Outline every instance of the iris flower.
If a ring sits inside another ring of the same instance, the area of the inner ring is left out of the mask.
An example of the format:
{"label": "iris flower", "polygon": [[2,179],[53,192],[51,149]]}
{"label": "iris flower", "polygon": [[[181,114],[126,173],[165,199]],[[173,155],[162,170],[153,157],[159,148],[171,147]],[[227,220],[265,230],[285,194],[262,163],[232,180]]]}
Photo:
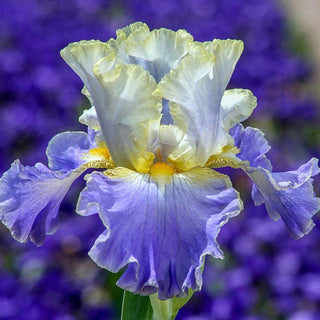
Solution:
{"label": "iris flower", "polygon": [[17,159],[0,180],[0,218],[17,241],[25,242],[29,239],[37,245],[42,245],[46,235],[55,233],[58,223],[58,213],[61,202],[74,180],[88,169],[96,169],[85,176],[87,183],[79,198],[76,211],[83,216],[98,214],[106,229],[96,240],[89,254],[98,266],[114,272],[125,269],[117,284],[126,290],[143,295],[158,293],[159,300],[187,296],[188,289],[199,290],[202,284],[202,268],[206,255],[224,258],[216,239],[221,227],[242,210],[242,203],[228,176],[213,169],[228,166],[242,169],[253,181],[252,197],[256,205],[264,204],[272,220],[282,219],[292,237],[299,238],[310,232],[314,224],[311,217],[320,209],[320,199],[315,196],[311,177],[319,173],[318,160],[313,158],[295,171],[275,173],[265,154],[270,148],[261,131],[250,127],[245,128],[239,123],[249,117],[256,106],[256,99],[250,90],[226,88],[243,49],[242,40],[214,40],[210,42],[197,42],[184,30],[173,31],[166,29],[149,30],[146,24],[138,22],[117,31],[117,37],[106,42],[95,40],[72,43],[60,52],[62,57],[84,82],[83,93],[87,96],[92,106],[81,115],[79,121],[88,126],[88,132],[63,132],[52,138],[47,149],[48,167],[38,162],[35,166],[23,166]]}

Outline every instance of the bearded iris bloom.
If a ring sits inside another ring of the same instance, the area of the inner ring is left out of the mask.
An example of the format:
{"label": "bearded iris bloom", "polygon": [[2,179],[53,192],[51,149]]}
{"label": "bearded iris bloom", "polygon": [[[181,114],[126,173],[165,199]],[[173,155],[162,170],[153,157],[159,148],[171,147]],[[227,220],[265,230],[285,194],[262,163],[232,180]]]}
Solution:
{"label": "bearded iris bloom", "polygon": [[242,89],[225,90],[243,49],[243,42],[236,40],[215,40],[203,43],[197,42],[184,29],[176,32],[166,29],[150,30],[146,24],[138,22],[117,31],[117,37],[105,43],[95,40],[72,43],[60,52],[62,57],[78,75],[84,83],[83,93],[88,97],[92,107],[84,112],[79,120],[88,127],[88,132],[65,132],[54,136],[47,147],[48,167],[40,163],[24,167],[17,159],[0,180],[0,218],[17,241],[25,242],[29,239],[37,245],[42,245],[46,235],[54,233],[58,225],[58,213],[61,202],[74,180],[88,169],[97,169],[85,177],[88,183],[79,196],[76,212],[84,216],[98,214],[106,230],[98,237],[89,254],[99,267],[115,272],[127,267],[118,282],[119,286],[129,291],[143,295],[158,293],[159,300],[187,296],[188,289],[199,290],[202,284],[202,268],[206,254],[223,259],[223,254],[216,240],[221,227],[242,210],[242,202],[228,177],[213,169],[228,166],[241,169],[253,180],[252,198],[257,206],[264,203],[270,217],[275,220],[282,219],[292,237],[299,238],[310,232],[314,224],[311,217],[320,210],[320,199],[315,196],[312,186],[312,177],[320,172],[317,159],[313,158],[295,171],[275,173],[265,154],[271,149],[260,130],[249,127],[245,128],[239,123],[249,117],[256,106],[256,99],[251,91]]}

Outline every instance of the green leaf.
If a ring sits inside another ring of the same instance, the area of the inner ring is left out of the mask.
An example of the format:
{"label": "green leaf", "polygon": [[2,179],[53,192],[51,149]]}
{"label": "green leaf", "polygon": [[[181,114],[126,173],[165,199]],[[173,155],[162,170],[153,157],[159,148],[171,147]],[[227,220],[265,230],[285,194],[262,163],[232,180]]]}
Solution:
{"label": "green leaf", "polygon": [[121,320],[152,320],[152,317],[153,313],[150,301],[149,296],[144,296],[136,295],[130,292],[124,290],[122,306]]}

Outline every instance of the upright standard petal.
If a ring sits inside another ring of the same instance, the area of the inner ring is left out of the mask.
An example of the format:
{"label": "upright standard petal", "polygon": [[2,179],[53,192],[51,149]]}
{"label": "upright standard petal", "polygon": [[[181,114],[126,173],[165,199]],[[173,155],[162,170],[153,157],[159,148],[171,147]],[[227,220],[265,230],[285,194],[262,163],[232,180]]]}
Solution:
{"label": "upright standard petal", "polygon": [[86,125],[91,129],[96,131],[100,131],[101,129],[101,128],[97,114],[94,106],[93,106],[89,109],[84,111],[80,117],[79,118],[79,122]]}
{"label": "upright standard petal", "polygon": [[45,235],[54,233],[58,224],[58,211],[62,200],[73,182],[83,171],[78,170],[65,174],[58,174],[50,170],[40,162],[33,167],[23,166],[17,159],[12,165],[10,169],[6,172],[0,180],[0,218],[3,224],[8,227],[13,237],[20,242],[25,242],[30,238],[36,245],[40,245],[44,242]]}
{"label": "upright standard petal", "polygon": [[93,67],[101,58],[106,57],[114,58],[115,54],[114,50],[106,43],[96,40],[85,41],[75,42],[70,44],[62,50],[60,53],[62,57],[66,62],[74,71],[80,77],[94,102],[94,94],[96,90],[96,80],[94,75],[92,71]]}
{"label": "upright standard petal", "polygon": [[156,89],[156,83],[152,76],[141,67],[137,65],[126,65],[121,62],[111,45],[97,41],[82,41],[70,45],[60,52],[62,56],[83,81],[89,93],[96,111],[104,138],[112,158],[116,165],[130,168],[142,172],[147,172],[153,161],[153,154],[147,151],[146,144],[150,122],[160,122],[161,104],[161,97],[154,93]]}
{"label": "upright standard petal", "polygon": [[143,40],[137,41],[134,34],[130,35],[125,45],[125,49],[130,58],[131,63],[137,63],[146,69],[154,78],[158,83],[164,75],[170,71],[170,69],[175,68],[181,59],[188,54],[189,46],[193,41],[193,37],[184,30],[178,30],[177,32],[167,29],[161,28],[163,29],[157,29],[149,32]]}
{"label": "upright standard petal", "polygon": [[221,101],[221,115],[224,129],[227,133],[235,125],[245,120],[250,116],[257,105],[257,100],[250,90],[238,89],[233,89],[231,90],[227,90],[225,91]]}
{"label": "upright standard petal", "polygon": [[78,206],[79,214],[92,214],[94,210],[98,211],[101,219],[106,227],[105,231],[96,241],[89,254],[98,265],[113,272],[117,272],[123,267],[128,266],[117,284],[121,287],[138,294],[147,295],[157,292],[160,299],[164,300],[176,296],[182,297],[187,295],[188,288],[195,290],[200,290],[202,283],[202,277],[201,268],[204,262],[205,255],[210,254],[218,258],[222,258],[222,253],[216,241],[220,228],[232,217],[238,214],[243,206],[236,191],[231,187],[229,178],[212,170],[204,168],[196,168],[184,173],[173,174],[169,180],[155,181],[149,174],[140,174],[124,168],[119,168],[110,171],[109,176],[98,173],[94,173],[87,178],[87,186],[81,194]]}
{"label": "upright standard petal", "polygon": [[144,39],[146,35],[150,32],[148,25],[142,22],[138,21],[133,23],[132,23],[129,25],[120,29],[117,29],[116,31],[117,39],[121,39],[124,40],[128,37],[132,35],[134,35],[137,41]]}
{"label": "upright standard petal", "polygon": [[150,166],[152,165],[154,157],[153,153],[146,151],[148,148],[147,144],[150,127],[156,124],[159,126],[161,115],[161,98],[156,92],[157,84],[150,74],[141,67],[137,65],[132,65],[118,64],[111,70],[104,72],[109,68],[104,65],[109,64],[109,59],[101,59],[94,67],[94,72],[102,89],[102,94],[94,105],[96,109],[103,134],[112,158],[116,165],[126,167],[141,172],[148,172]]}
{"label": "upright standard petal", "polygon": [[[187,170],[198,165],[200,166],[205,164],[211,153],[212,139],[212,133],[215,122],[215,115],[217,107],[213,90],[210,81],[210,76],[214,63],[214,56],[209,54],[206,50],[200,50],[198,55],[188,56],[181,61],[178,66],[163,77],[159,84],[160,91],[164,98],[170,101],[169,105],[171,114],[174,120],[175,125],[181,129],[185,134],[185,136],[178,147],[170,156],[170,160],[177,167],[183,170]],[[186,151],[186,145],[190,145],[189,150]]]}
{"label": "upright standard petal", "polygon": [[[224,122],[227,116],[230,122],[235,122],[237,121],[227,114],[231,112],[237,118],[240,113],[248,114],[248,111],[241,110],[239,113],[235,113],[232,107],[229,112],[221,105],[222,99],[228,84],[234,71],[236,65],[243,51],[244,45],[242,41],[229,39],[225,40],[215,39],[213,41],[204,43],[203,45],[209,52],[215,56],[215,64],[213,70],[213,86],[215,101],[218,105],[215,113],[216,117],[214,124],[214,130],[212,154],[222,153],[225,146],[229,144],[233,146],[233,144],[228,133],[228,128],[225,128]],[[244,107],[243,103],[240,107]],[[245,110],[249,107],[245,106]]]}
{"label": "upright standard petal", "polygon": [[147,37],[150,32],[150,30],[146,23],[139,22],[135,22],[127,26],[116,31],[117,39],[109,39],[108,43],[115,51],[118,58],[124,63],[130,63],[130,57],[126,50],[127,46],[128,39],[130,36],[130,41],[143,41]]}
{"label": "upright standard petal", "polygon": [[216,81],[217,91],[223,93],[228,84],[230,80],[236,65],[243,51],[244,46],[242,41],[238,40],[233,40],[229,39],[225,40],[215,39],[213,41],[204,43],[203,46],[207,48],[216,58],[216,62],[214,70],[214,77]]}
{"label": "upright standard petal", "polygon": [[292,237],[298,239],[310,232],[314,225],[312,218],[320,209],[320,199],[315,196],[312,185],[313,179],[311,178],[319,173],[318,160],[314,158],[307,163],[303,165],[295,171],[281,172],[271,172],[272,168],[270,161],[266,158],[265,154],[270,148],[261,131],[249,127],[245,129],[239,125],[231,130],[235,143],[242,151],[236,156],[245,162],[241,163],[241,167],[248,175],[254,183],[252,195],[256,205],[264,203],[269,214],[272,219],[277,220],[281,217]]}
{"label": "upright standard petal", "polygon": [[[186,136],[181,142],[181,146],[176,149],[170,157],[170,161],[175,163],[179,168],[180,163],[184,162],[184,170],[198,165],[203,166],[212,154],[218,154],[222,152],[224,147],[229,144],[234,144],[228,133],[224,128],[223,119],[227,117],[228,113],[221,110],[221,100],[228,82],[230,78],[243,49],[243,45],[241,41],[235,41],[231,40],[225,41],[220,41],[215,41],[210,44],[203,44],[196,43],[192,45],[188,56],[181,60],[177,67],[164,76],[159,85],[160,90],[164,98],[170,101],[170,110],[175,123],[181,129],[186,131]],[[182,151],[188,143],[190,146],[190,150],[183,153]],[[239,113],[235,113],[230,107],[230,111],[239,119]],[[228,119],[230,123],[236,120]]]}

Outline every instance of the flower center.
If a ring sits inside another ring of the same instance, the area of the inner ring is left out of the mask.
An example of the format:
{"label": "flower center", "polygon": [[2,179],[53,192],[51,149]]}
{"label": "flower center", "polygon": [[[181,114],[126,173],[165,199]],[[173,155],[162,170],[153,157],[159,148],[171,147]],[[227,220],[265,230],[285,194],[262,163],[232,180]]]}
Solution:
{"label": "flower center", "polygon": [[83,159],[87,161],[85,163],[83,166],[86,168],[105,168],[110,169],[115,167],[115,166],[111,158],[109,151],[106,146],[106,145],[103,141],[101,144],[100,142],[98,146],[99,147],[90,149],[88,152],[83,155]]}
{"label": "flower center", "polygon": [[110,155],[109,150],[105,147],[100,147],[98,148],[90,149],[89,152],[92,156],[95,156],[100,157],[106,160],[108,160],[110,159]]}
{"label": "flower center", "polygon": [[156,152],[156,158],[157,162],[152,165],[149,170],[149,174],[150,174],[154,181],[158,182],[169,183],[171,180],[172,175],[175,173],[175,169],[169,164],[163,162],[162,154],[160,149],[159,148]]}
{"label": "flower center", "polygon": [[167,183],[170,182],[172,176],[175,172],[174,168],[169,164],[161,162],[156,162],[156,163],[152,165],[149,171],[150,174],[154,181],[159,182],[163,182]]}

